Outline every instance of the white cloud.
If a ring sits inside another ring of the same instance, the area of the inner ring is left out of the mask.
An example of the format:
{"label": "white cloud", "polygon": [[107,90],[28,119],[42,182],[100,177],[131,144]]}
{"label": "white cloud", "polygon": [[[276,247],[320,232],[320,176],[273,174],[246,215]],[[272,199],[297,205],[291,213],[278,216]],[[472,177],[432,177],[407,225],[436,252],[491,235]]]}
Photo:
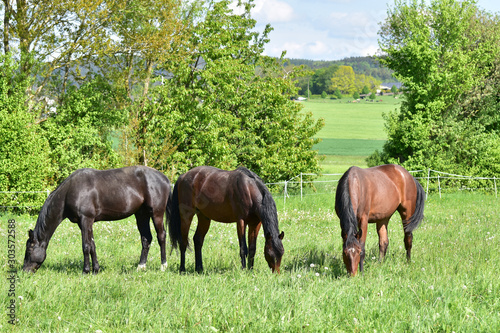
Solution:
{"label": "white cloud", "polygon": [[[273,23],[288,22],[294,19],[295,15],[293,8],[290,5],[283,1],[275,0],[256,0],[254,2],[255,6],[252,10],[252,17],[258,21],[264,24],[269,23]],[[240,14],[243,12],[242,9],[237,7],[237,1],[234,1],[230,6],[236,14]]]}

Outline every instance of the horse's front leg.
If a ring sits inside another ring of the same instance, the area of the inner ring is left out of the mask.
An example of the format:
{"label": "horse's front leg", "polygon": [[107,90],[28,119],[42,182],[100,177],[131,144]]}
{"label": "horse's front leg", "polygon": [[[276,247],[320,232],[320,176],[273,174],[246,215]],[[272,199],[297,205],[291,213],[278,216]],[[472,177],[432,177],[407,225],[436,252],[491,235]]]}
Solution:
{"label": "horse's front leg", "polygon": [[361,246],[360,260],[359,265],[360,272],[363,273],[364,263],[366,253],[365,252],[365,246],[367,234],[368,222],[368,216],[363,216],[360,221],[358,226],[359,228],[358,235],[356,236]]}
{"label": "horse's front leg", "polygon": [[377,222],[377,231],[379,239],[379,259],[381,263],[384,260],[387,250],[389,242],[388,236],[387,227],[389,220],[390,219],[388,219],[381,221]]}
{"label": "horse's front leg", "polygon": [[240,249],[240,255],[242,267],[242,269],[246,269],[246,258],[248,254],[248,250],[245,238],[245,233],[246,225],[244,220],[240,218],[237,222],[237,232]]}
{"label": "horse's front leg", "polygon": [[203,272],[202,253],[202,249],[204,241],[205,236],[209,229],[211,220],[207,218],[200,213],[197,214],[198,220],[198,224],[193,240],[195,248],[195,268],[196,272]]}
{"label": "horse's front leg", "polygon": [[248,255],[248,269],[252,269],[254,264],[254,259],[256,251],[256,247],[258,234],[261,226],[260,222],[256,224],[249,224],[248,237],[248,244],[249,248]]}
{"label": "horse's front leg", "polygon": [[93,273],[96,274],[99,272],[100,267],[97,258],[94,240],[93,237],[93,218],[81,217],[79,225],[81,230],[82,236],[82,247],[84,258],[83,273],[87,275],[90,271],[90,256],[92,259],[92,265]]}

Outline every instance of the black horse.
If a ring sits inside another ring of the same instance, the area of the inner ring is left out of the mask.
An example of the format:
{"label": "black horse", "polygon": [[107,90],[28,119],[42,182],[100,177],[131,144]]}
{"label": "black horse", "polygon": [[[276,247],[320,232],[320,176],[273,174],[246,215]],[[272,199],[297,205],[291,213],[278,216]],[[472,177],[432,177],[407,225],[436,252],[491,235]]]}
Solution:
{"label": "black horse", "polygon": [[[185,252],[188,245],[188,235],[192,219],[196,213],[198,220],[198,225],[193,239],[195,247],[195,269],[199,272],[203,271],[202,256],[202,248],[205,236],[209,229],[211,220],[226,223],[236,222],[240,249],[242,268],[246,268],[246,259],[248,255],[248,269],[253,267],[258,233],[262,225],[265,236],[264,256],[273,272],[279,273],[281,261],[284,251],[282,240],[284,236],[283,232],[279,233],[278,220],[276,206],[271,194],[261,179],[254,173],[244,167],[240,167],[233,171],[227,171],[207,166],[199,166],[180,176],[175,185],[173,195],[172,217],[169,224],[169,232],[173,248],[180,246],[181,257],[180,272],[185,271]],[[245,239],[245,232],[247,224],[249,228],[248,239],[248,249]]]}
{"label": "black horse", "polygon": [[94,221],[111,220],[119,220],[135,214],[137,225],[141,235],[142,251],[138,268],[145,268],[152,237],[149,222],[152,217],[161,251],[162,270],[166,267],[165,241],[166,237],[163,218],[166,212],[167,222],[170,218],[171,206],[171,185],[169,179],[162,173],[154,169],[143,166],[132,166],[123,168],[107,170],[79,169],[66,178],[47,198],[39,214],[34,230],[29,230],[29,238],[27,242],[23,270],[33,272],[37,270],[45,260],[47,246],[54,232],[64,218],[68,218],[71,222],[77,223],[81,230],[82,236],[82,245],[84,258],[83,273],[90,273],[89,254],[92,258],[92,269],[94,274],[99,272],[99,268],[93,235],[93,225]]}

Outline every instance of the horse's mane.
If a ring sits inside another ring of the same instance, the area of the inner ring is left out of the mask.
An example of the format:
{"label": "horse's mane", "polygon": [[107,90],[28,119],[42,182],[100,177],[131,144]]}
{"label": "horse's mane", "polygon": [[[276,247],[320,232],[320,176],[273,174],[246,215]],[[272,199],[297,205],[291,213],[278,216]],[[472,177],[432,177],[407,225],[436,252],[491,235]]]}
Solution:
{"label": "horse's mane", "polygon": [[36,224],[34,230],[34,235],[38,240],[38,236],[45,232],[47,226],[46,222],[49,212],[50,214],[50,209],[53,203],[53,199],[56,194],[63,190],[68,179],[72,178],[73,174],[69,176],[58,185],[55,190],[50,193],[43,205],[39,213]]}
{"label": "horse's mane", "polygon": [[342,231],[342,235],[345,240],[345,246],[350,246],[356,239],[356,235],[358,231],[357,220],[356,216],[353,210],[350,196],[348,180],[352,167],[344,174],[339,181],[336,192],[335,204],[340,221]]}
{"label": "horse's mane", "polygon": [[266,186],[261,178],[256,174],[250,170],[244,167],[240,166],[236,170],[242,173],[255,181],[261,193],[262,197],[262,202],[259,210],[261,217],[262,221],[262,225],[265,233],[270,233],[272,240],[272,244],[274,249],[282,254],[284,253],[283,245],[279,237],[279,231],[277,213],[276,205],[274,200],[270,192]]}

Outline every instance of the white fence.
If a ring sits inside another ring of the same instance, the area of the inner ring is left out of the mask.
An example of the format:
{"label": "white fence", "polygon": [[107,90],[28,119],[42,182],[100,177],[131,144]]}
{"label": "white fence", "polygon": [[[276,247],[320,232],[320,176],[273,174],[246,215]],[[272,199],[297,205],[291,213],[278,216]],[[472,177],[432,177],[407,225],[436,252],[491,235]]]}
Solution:
{"label": "white fence", "polygon": [[[421,183],[426,190],[426,197],[432,191],[437,191],[441,199],[444,190],[459,191],[476,191],[480,190],[494,192],[496,197],[498,198],[497,182],[500,178],[496,177],[479,177],[459,175],[429,169],[427,170],[418,170],[410,171]],[[331,186],[322,186],[320,190],[315,190],[314,195],[327,194],[335,193],[336,185],[343,174],[320,174],[302,173],[284,182],[265,184],[269,186],[282,186],[283,190],[279,193],[283,195],[284,204],[290,196],[300,196],[301,201],[305,195],[311,195],[310,193],[306,194],[304,189],[312,186],[316,187],[317,184],[328,184]],[[303,180],[308,176],[326,178],[331,177],[336,179],[328,180]],[[476,184],[473,186],[468,186],[472,181],[482,181],[482,184]],[[289,191],[290,187],[296,187],[295,191]],[[485,185],[485,187],[477,187],[480,185]]]}
{"label": "white fence", "polygon": [[[444,190],[459,191],[483,191],[494,192],[496,197],[498,198],[497,182],[500,178],[496,177],[479,177],[459,175],[429,169],[427,170],[420,170],[410,171],[421,183],[426,190],[427,197],[431,190],[439,193],[440,199]],[[270,187],[275,196],[283,196],[284,203],[292,196],[300,196],[301,201],[305,196],[327,194],[334,194],[339,180],[343,174],[320,174],[302,173],[287,181],[275,183],[267,183],[266,185]],[[23,195],[37,195],[44,196],[37,199],[44,201],[50,193],[49,189],[42,191],[0,191],[0,209],[31,209],[35,210],[41,208],[41,205],[32,205],[23,203]],[[311,180],[303,179],[312,177],[321,177],[321,179]],[[6,202],[16,204],[9,204],[5,205]],[[330,177],[335,179],[324,179]],[[314,188],[313,192],[309,189]]]}

